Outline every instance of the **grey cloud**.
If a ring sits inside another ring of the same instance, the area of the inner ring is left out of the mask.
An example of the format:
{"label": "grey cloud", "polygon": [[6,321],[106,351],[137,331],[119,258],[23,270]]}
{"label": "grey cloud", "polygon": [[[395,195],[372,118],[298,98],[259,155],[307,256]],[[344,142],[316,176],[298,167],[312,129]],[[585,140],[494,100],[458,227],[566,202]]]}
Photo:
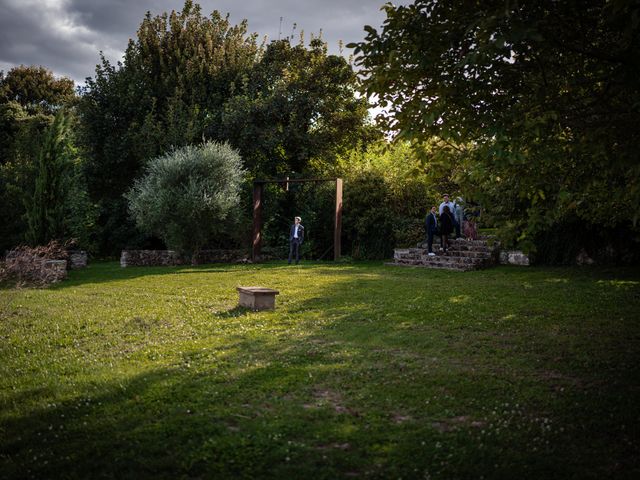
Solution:
{"label": "grey cloud", "polygon": [[[0,66],[5,69],[21,64],[37,64],[46,66],[59,75],[67,75],[81,84],[86,76],[92,76],[101,50],[112,61],[120,60],[129,38],[133,38],[146,10],[156,15],[164,11],[179,10],[183,5],[182,0],[63,0],[42,2],[18,0],[0,0]],[[364,38],[363,25],[368,24],[378,27],[385,16],[378,10],[385,0],[270,0],[200,0],[203,14],[208,15],[214,10],[230,14],[231,21],[235,23],[248,19],[249,30],[272,40],[278,37],[279,23],[282,16],[282,37],[292,34],[293,23],[297,24],[294,37],[304,30],[306,40],[322,31],[323,37],[328,43],[330,52],[338,54],[338,41],[347,43]]]}

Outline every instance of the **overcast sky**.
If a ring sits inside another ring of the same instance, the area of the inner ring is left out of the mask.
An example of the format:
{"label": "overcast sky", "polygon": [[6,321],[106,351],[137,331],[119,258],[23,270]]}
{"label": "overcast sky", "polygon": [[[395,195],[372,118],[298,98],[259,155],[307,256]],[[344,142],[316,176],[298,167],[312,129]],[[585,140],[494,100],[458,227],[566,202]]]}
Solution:
{"label": "overcast sky", "polygon": [[[156,14],[182,8],[184,0],[0,0],[0,70],[7,71],[15,65],[42,65],[52,70],[54,74],[67,76],[82,84],[87,76],[93,76],[101,50],[111,62],[120,60],[129,38],[133,38],[146,11]],[[341,39],[345,44],[364,39],[363,25],[368,24],[378,28],[384,19],[384,13],[379,10],[386,0],[199,0],[203,14],[209,15],[213,10],[231,14],[231,22],[235,24],[246,18],[249,24],[249,31],[273,39],[278,38],[282,16],[282,37],[290,36],[296,23],[296,39],[300,30],[304,30],[306,39],[322,30],[323,38],[328,42],[330,53],[338,53],[338,43]],[[395,0],[394,4],[407,4],[408,0]],[[345,49],[344,54],[348,55],[350,51]]]}

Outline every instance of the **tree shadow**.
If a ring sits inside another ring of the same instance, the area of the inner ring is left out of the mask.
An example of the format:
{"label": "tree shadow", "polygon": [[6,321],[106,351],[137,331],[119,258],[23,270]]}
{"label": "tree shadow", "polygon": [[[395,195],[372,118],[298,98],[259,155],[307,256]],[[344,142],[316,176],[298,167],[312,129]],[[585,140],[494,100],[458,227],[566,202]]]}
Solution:
{"label": "tree shadow", "polygon": [[236,318],[246,316],[249,314],[254,313],[252,309],[238,305],[225,311],[219,311],[214,313],[215,316],[220,319],[231,318]]}
{"label": "tree shadow", "polygon": [[[286,263],[281,261],[253,264],[213,264],[174,266],[127,267],[123,268],[116,262],[97,262],[84,269],[70,271],[67,280],[45,287],[54,290],[62,290],[76,287],[81,285],[109,283],[129,280],[142,277],[150,277],[162,275],[200,275],[204,273],[210,274],[236,272],[275,270],[283,269],[287,267]],[[7,289],[14,288],[7,285]]]}
{"label": "tree shadow", "polygon": [[[576,477],[576,464],[583,462],[580,472],[612,473],[610,468],[638,468],[638,456],[628,438],[618,436],[617,423],[637,419],[638,407],[633,400],[638,387],[631,380],[637,372],[638,349],[619,349],[616,357],[599,351],[603,341],[585,348],[595,334],[637,348],[638,329],[630,332],[602,330],[570,318],[580,329],[569,340],[575,356],[549,334],[546,322],[532,323],[531,311],[545,318],[547,304],[560,302],[563,294],[545,271],[504,269],[495,274],[493,291],[479,288],[487,279],[482,272],[455,273],[405,270],[391,267],[359,268],[355,266],[342,271],[328,267],[313,272],[331,279],[306,300],[293,300],[279,308],[284,317],[251,315],[252,311],[236,307],[211,315],[222,322],[241,318],[243,326],[218,343],[206,337],[181,344],[176,357],[150,368],[127,363],[121,372],[147,370],[133,375],[112,372],[104,382],[93,378],[67,394],[46,388],[6,393],[0,432],[0,469],[3,478],[297,478],[405,477],[475,478],[480,475],[497,478]],[[522,316],[521,322],[500,323],[488,305],[496,301],[505,301],[505,313]],[[566,376],[574,369],[601,383],[574,387]],[[575,419],[575,424],[551,431],[540,418]],[[569,272],[553,274],[553,278],[589,279],[596,284],[602,277]],[[611,301],[620,301],[628,293],[613,285]],[[551,366],[564,376],[540,377],[540,371]],[[522,286],[524,280],[543,290],[534,297]],[[509,401],[509,412],[492,417],[491,411]],[[591,352],[593,363],[584,366],[575,362]],[[615,416],[592,420],[602,408]],[[553,356],[561,354],[571,361],[563,366]],[[575,388],[562,397],[554,388]],[[32,408],[17,407],[30,398]],[[275,263],[264,268],[289,268]],[[514,399],[524,406],[514,411]]]}

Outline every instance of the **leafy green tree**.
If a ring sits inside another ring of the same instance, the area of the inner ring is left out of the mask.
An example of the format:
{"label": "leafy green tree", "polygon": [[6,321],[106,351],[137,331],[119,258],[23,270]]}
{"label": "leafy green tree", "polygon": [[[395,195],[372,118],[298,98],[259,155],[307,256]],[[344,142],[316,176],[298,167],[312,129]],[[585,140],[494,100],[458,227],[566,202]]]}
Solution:
{"label": "leafy green tree", "polygon": [[313,159],[332,162],[336,155],[356,146],[360,142],[370,140],[376,133],[367,123],[368,103],[356,95],[356,74],[342,56],[327,55],[327,45],[319,38],[312,38],[307,49],[302,40],[294,47],[288,39],[271,42],[235,95],[226,102],[222,119],[221,135],[240,150],[247,168],[262,175],[273,176],[305,171]]}
{"label": "leafy green tree", "polygon": [[70,79],[54,77],[48,69],[38,66],[20,66],[12,69],[6,74],[0,72],[0,252],[25,242],[28,228],[26,217],[26,206],[31,200],[31,196],[34,191],[39,152],[46,132],[53,120],[55,112],[62,107],[73,105],[75,98],[73,83]]}
{"label": "leafy green tree", "polygon": [[42,66],[27,66],[21,65],[11,69],[6,75],[0,71],[0,103],[16,102],[30,113],[45,113],[52,114],[61,105],[67,105],[73,102],[75,98],[74,82],[66,77],[55,78],[50,70]]}
{"label": "leafy green tree", "polygon": [[91,197],[100,203],[101,251],[114,254],[132,240],[134,227],[127,217],[127,204],[123,197],[148,160],[179,146],[201,142],[203,138],[218,140],[223,105],[254,63],[259,52],[255,35],[248,35],[246,20],[234,26],[216,10],[207,18],[196,3],[186,1],[182,11],[153,17],[148,13],[139,27],[136,38],[130,41],[121,64],[113,65],[103,58],[94,78],[89,78],[79,108],[82,119],[83,143],[88,152],[87,175]]}
{"label": "leafy green tree", "polygon": [[145,232],[161,237],[169,247],[185,254],[195,254],[204,246],[215,241],[216,237],[226,235],[236,219],[240,187],[244,173],[240,155],[227,144],[208,142],[200,146],[185,146],[152,160],[146,168],[144,176],[137,181],[127,195],[130,211],[138,227]]}
{"label": "leafy green tree", "polygon": [[450,162],[457,162],[457,182],[467,194],[481,200],[508,240],[530,248],[536,232],[548,230],[572,217],[605,229],[632,223],[637,226],[640,215],[640,163],[637,155],[640,145],[640,85],[637,74],[640,63],[640,8],[636,2],[526,0],[517,2],[491,0],[486,2],[417,0],[412,5],[395,7],[388,3],[385,7],[387,17],[380,31],[367,26],[365,41],[355,44],[356,64],[362,67],[363,85],[368,95],[378,95],[379,104],[388,110],[387,126],[401,137],[421,142],[435,137],[445,145],[452,145]]}
{"label": "leafy green tree", "polygon": [[363,148],[356,148],[338,157],[335,166],[327,173],[345,178],[344,193],[343,241],[345,253],[357,258],[389,258],[393,252],[393,248],[400,246],[413,246],[424,238],[424,218],[431,205],[437,201],[442,179],[433,175],[431,171],[427,171],[422,160],[408,142],[389,143],[380,141]]}

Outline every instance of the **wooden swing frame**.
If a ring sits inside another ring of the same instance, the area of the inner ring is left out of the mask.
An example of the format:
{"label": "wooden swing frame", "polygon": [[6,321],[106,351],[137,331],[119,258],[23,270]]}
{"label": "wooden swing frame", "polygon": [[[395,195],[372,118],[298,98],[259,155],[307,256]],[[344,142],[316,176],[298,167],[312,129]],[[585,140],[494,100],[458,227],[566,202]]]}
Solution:
{"label": "wooden swing frame", "polygon": [[336,187],[335,194],[334,237],[334,260],[338,260],[341,255],[341,237],[343,180],[342,178],[310,178],[292,179],[288,178],[280,180],[276,179],[264,180],[254,180],[253,185],[253,219],[252,252],[252,261],[256,262],[260,260],[262,237],[261,233],[262,225],[262,214],[264,185],[270,183],[281,184],[287,191],[290,183],[308,183],[335,182]]}

